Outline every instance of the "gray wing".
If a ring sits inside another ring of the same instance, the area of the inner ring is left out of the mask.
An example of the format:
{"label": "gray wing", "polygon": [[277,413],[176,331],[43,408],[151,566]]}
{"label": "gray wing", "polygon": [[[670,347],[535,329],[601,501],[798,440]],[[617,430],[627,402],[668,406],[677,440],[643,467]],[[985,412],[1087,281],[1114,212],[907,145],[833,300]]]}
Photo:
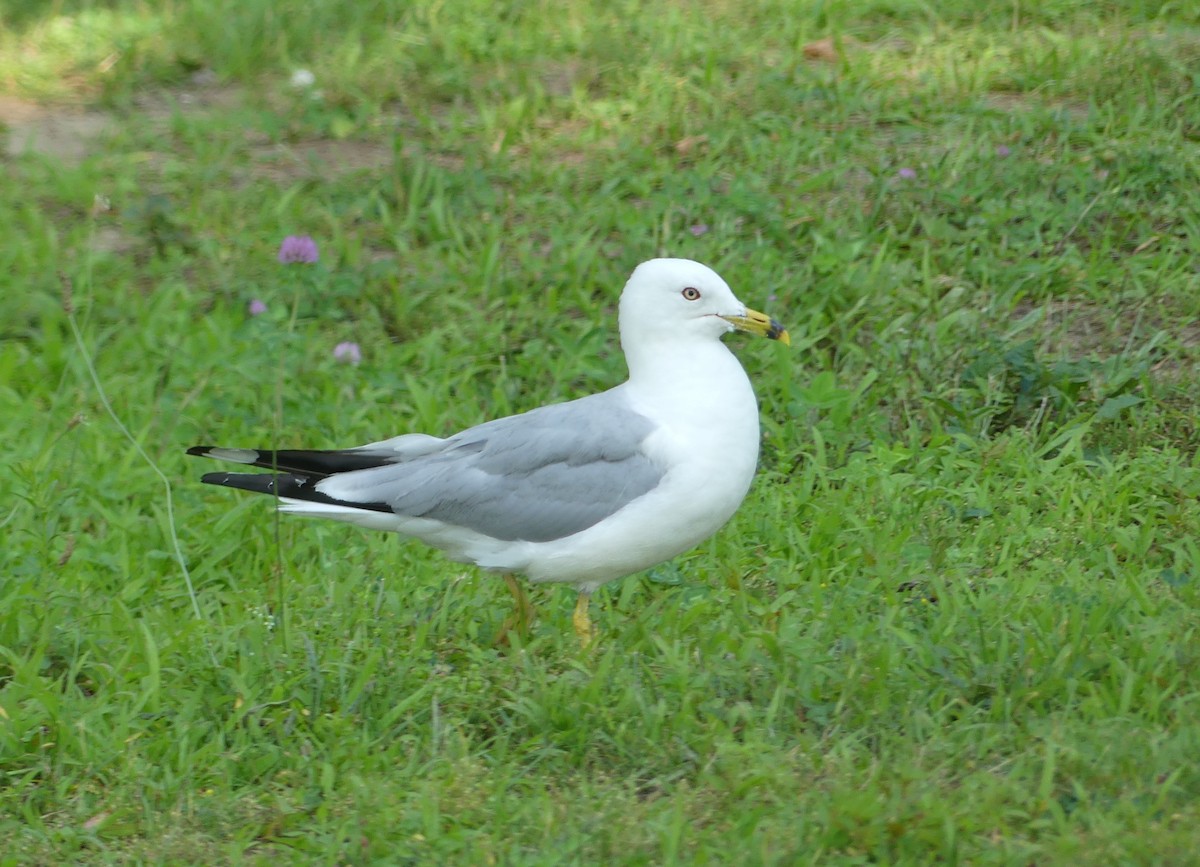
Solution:
{"label": "gray wing", "polygon": [[552,405],[471,428],[441,442],[440,448],[385,466],[333,475],[317,486],[322,493],[343,501],[386,503],[397,514],[431,519],[470,529],[500,540],[546,542],[589,528],[655,487],[665,472],[642,451],[642,443],[654,429],[654,423],[625,405],[618,393],[606,392],[567,403]]}

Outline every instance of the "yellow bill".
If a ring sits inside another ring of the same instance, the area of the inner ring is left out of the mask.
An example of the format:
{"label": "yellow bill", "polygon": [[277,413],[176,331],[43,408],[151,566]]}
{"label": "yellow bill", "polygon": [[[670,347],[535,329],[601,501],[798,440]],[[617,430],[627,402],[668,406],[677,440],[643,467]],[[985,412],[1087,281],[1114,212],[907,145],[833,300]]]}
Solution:
{"label": "yellow bill", "polygon": [[735,316],[725,315],[721,317],[733,325],[736,330],[779,341],[790,346],[790,338],[787,331],[780,322],[758,311],[747,309],[743,316]]}

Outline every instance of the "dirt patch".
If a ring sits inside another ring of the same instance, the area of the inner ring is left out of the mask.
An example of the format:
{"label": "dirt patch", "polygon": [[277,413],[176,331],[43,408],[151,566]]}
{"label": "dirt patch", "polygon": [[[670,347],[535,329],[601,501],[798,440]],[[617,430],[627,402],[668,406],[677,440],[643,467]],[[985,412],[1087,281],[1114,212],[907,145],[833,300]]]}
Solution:
{"label": "dirt patch", "polygon": [[[9,158],[40,155],[66,165],[75,165],[104,150],[104,139],[118,132],[124,124],[136,122],[151,129],[164,128],[176,116],[199,116],[238,109],[248,102],[243,89],[220,84],[210,72],[202,71],[192,75],[187,84],[175,89],[148,91],[133,98],[134,110],[128,114],[54,105],[42,105],[0,94],[0,132],[4,132],[2,153]],[[379,171],[391,168],[394,152],[390,145],[351,140],[314,140],[284,144],[266,142],[266,136],[248,130],[251,160],[245,171],[248,178],[267,178],[283,183],[312,178],[326,178],[357,171]],[[165,162],[167,155],[151,151],[141,155],[148,165]],[[449,168],[461,168],[461,159],[432,160]]]}
{"label": "dirt patch", "polygon": [[257,178],[267,178],[281,183],[310,178],[326,178],[358,171],[378,171],[391,169],[394,156],[391,145],[359,141],[314,140],[289,144],[274,144],[255,147],[251,152],[253,162],[250,168],[250,175]]}
{"label": "dirt patch", "polygon": [[991,108],[1010,114],[1024,113],[1038,109],[1058,112],[1073,120],[1080,121],[1086,120],[1091,112],[1090,106],[1084,102],[1065,99],[1052,99],[1036,93],[1023,93],[1008,91],[993,91],[983,96],[983,101]]}
{"label": "dirt patch", "polygon": [[564,61],[547,63],[541,72],[540,79],[543,88],[547,94],[553,97],[565,98],[571,96],[577,84],[584,83],[582,62],[577,59],[571,59]]}
{"label": "dirt patch", "polygon": [[4,151],[6,156],[13,158],[29,155],[40,155],[69,164],[77,164],[90,154],[96,142],[117,131],[117,120],[107,113],[73,108],[49,108],[8,96],[0,95],[0,122],[7,130]]}
{"label": "dirt patch", "polygon": [[[12,159],[28,155],[39,155],[70,165],[77,164],[100,149],[100,142],[120,129],[123,118],[117,113],[59,105],[43,105],[0,94],[0,123],[6,130],[4,154]],[[219,85],[213,73],[203,70],[194,74],[185,86],[172,90],[149,91],[137,96],[134,101],[139,122],[164,123],[175,113],[205,112],[232,108],[243,103],[241,89]]]}
{"label": "dirt patch", "polygon": [[1172,339],[1165,345],[1177,350],[1155,362],[1153,371],[1165,379],[1193,367],[1200,358],[1200,323],[1191,318],[1175,317],[1169,309],[1147,305],[1134,309],[1117,311],[1086,300],[1060,300],[1037,304],[1022,302],[1012,311],[1011,318],[1015,322],[1039,309],[1042,314],[1041,320],[1031,324],[1024,333],[1037,340],[1048,353],[1066,358],[1108,358],[1126,352],[1137,352],[1157,334],[1164,333]]}
{"label": "dirt patch", "polygon": [[88,246],[92,253],[103,255],[121,256],[132,252],[137,246],[137,241],[118,227],[113,225],[99,225],[89,237]]}
{"label": "dirt patch", "polygon": [[1052,300],[1038,305],[1024,300],[1014,308],[1011,317],[1015,322],[1039,310],[1042,318],[1030,326],[1029,331],[1050,351],[1067,357],[1110,356],[1125,350],[1133,336],[1130,331],[1133,321],[1118,316],[1112,311],[1084,300]]}
{"label": "dirt patch", "polygon": [[174,89],[146,91],[137,95],[133,101],[140,113],[155,121],[169,118],[177,112],[186,114],[206,112],[216,110],[231,110],[243,106],[246,100],[243,88],[221,84],[212,71],[202,70],[191,75],[186,85]]}

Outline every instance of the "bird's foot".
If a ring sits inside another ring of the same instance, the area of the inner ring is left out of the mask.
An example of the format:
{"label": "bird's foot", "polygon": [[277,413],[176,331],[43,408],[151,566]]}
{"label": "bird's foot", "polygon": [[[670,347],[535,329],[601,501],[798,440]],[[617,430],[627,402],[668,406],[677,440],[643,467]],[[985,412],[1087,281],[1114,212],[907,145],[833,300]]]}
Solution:
{"label": "bird's foot", "polygon": [[590,594],[580,592],[577,601],[572,619],[575,632],[580,643],[581,649],[587,649],[595,639],[595,632],[589,614]]}
{"label": "bird's foot", "polygon": [[516,610],[505,619],[500,628],[495,639],[495,643],[507,645],[511,642],[510,633],[515,632],[523,638],[528,635],[529,629],[536,616],[536,610],[516,578],[512,575],[507,573],[502,576],[516,603]]}

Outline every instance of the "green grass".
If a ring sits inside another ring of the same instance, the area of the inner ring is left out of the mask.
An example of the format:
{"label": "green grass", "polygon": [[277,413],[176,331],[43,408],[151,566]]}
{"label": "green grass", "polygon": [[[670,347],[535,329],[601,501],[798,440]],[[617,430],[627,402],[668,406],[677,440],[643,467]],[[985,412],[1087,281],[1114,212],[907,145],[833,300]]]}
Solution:
{"label": "green grass", "polygon": [[[707,4],[507,3],[25,2],[0,12],[0,104],[15,142],[33,116],[94,120],[83,158],[55,155],[53,123],[35,127],[50,150],[8,157],[0,181],[0,474],[0,865],[86,863],[571,864],[1191,864],[1200,845],[1200,466],[1195,455],[1200,344],[1200,16],[1186,3],[711,2]],[[698,550],[597,593],[598,650],[581,655],[570,628],[571,590],[534,588],[541,616],[522,647],[492,641],[512,606],[502,583],[391,537],[272,515],[268,502],[197,484],[205,465],[182,455],[194,443],[337,446],[418,429],[435,434],[613,385],[625,375],[614,341],[616,295],[632,266],[658,253],[697,258],[718,268],[744,300],[790,325],[793,351],[757,340],[738,347],[763,405],[764,443],[759,480],[730,526]],[[283,267],[273,257],[285,234],[317,238],[320,264]],[[363,347],[361,366],[337,363],[332,347],[350,339]],[[831,37],[835,60],[804,59],[803,46]],[[288,85],[295,68],[314,72],[318,97]],[[86,350],[78,348],[62,300],[65,280]],[[135,447],[104,408],[91,366]]]}

